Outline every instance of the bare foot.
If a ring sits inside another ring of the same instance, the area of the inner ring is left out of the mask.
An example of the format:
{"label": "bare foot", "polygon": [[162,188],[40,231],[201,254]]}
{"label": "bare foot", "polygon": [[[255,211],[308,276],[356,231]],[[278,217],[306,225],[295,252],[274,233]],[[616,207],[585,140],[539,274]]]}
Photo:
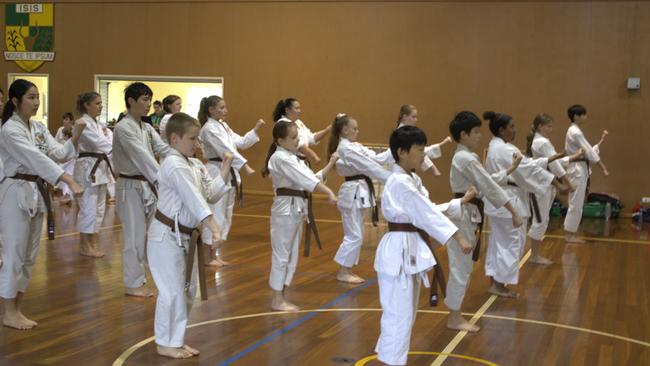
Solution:
{"label": "bare foot", "polygon": [[350,274],[342,274],[344,275],[338,274],[337,276],[337,280],[341,282],[352,284],[360,284],[365,282],[365,279],[362,278],[354,274],[348,273]]}
{"label": "bare foot", "polygon": [[200,354],[200,351],[194,348],[189,346],[190,345],[184,345],[182,348],[187,351],[191,353],[194,356],[196,356]]}
{"label": "bare foot", "polygon": [[585,242],[584,240],[580,239],[577,236],[573,235],[568,235],[564,238],[567,243],[584,244]]}
{"label": "bare foot", "polygon": [[104,256],[105,255],[103,252],[91,249],[86,249],[88,250],[80,250],[79,254],[83,256],[91,257],[96,258],[100,258]]}
{"label": "bare foot", "polygon": [[184,359],[189,358],[195,356],[191,352],[187,350],[182,347],[175,348],[173,347],[169,347],[157,346],[157,352],[159,355],[176,359]]}
{"label": "bare foot", "polygon": [[548,265],[552,265],[550,264],[554,263],[550,260],[540,255],[537,255],[539,256],[529,258],[531,259],[528,261],[533,264],[544,265],[544,266]]}
{"label": "bare foot", "polygon": [[301,309],[299,307],[285,300],[282,300],[277,302],[273,301],[271,305],[272,310],[278,311],[282,311],[295,312],[299,311]]}
{"label": "bare foot", "polygon": [[460,321],[449,318],[447,322],[447,328],[453,330],[466,331],[471,333],[475,333],[479,331],[480,327],[476,325],[471,324],[464,319],[460,320]]}
{"label": "bare foot", "polygon": [[153,296],[153,292],[146,287],[142,286],[138,288],[126,288],[126,295],[130,296],[141,297],[151,297]]}
{"label": "bare foot", "polygon": [[5,313],[3,317],[3,325],[12,328],[20,330],[29,330],[35,327],[36,323],[30,320],[18,313],[10,314]]}
{"label": "bare foot", "polygon": [[214,267],[218,267],[216,268],[223,267],[230,265],[230,263],[228,262],[226,262],[218,258],[214,258],[209,261],[210,262],[205,263],[205,266]]}
{"label": "bare foot", "polygon": [[33,326],[37,326],[38,324],[37,322],[26,317],[23,313],[19,311],[18,314],[19,317],[24,321],[32,325]]}
{"label": "bare foot", "polygon": [[518,298],[519,294],[503,286],[500,286],[495,283],[494,283],[489,287],[488,292],[500,297],[511,298]]}

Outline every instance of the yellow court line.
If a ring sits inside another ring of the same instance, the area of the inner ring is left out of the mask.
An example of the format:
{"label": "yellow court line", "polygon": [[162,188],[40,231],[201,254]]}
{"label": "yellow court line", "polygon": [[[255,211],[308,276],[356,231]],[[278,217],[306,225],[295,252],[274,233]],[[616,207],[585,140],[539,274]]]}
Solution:
{"label": "yellow court line", "polygon": [[[491,362],[487,360],[475,357],[458,354],[444,354],[445,356],[449,357],[462,359],[472,361],[486,365],[491,366],[498,366],[498,364]],[[361,359],[356,362],[353,366],[365,366],[368,362],[372,360],[377,359],[377,355],[375,354]],[[444,355],[440,352],[432,352],[414,351],[410,351],[407,355]]]}
{"label": "yellow court line", "polygon": [[[460,331],[450,342],[443,350],[430,366],[440,366],[448,358],[447,354],[452,354],[454,350],[462,340],[468,333],[467,331]],[[490,297],[481,307],[474,315],[470,320],[469,323],[473,325],[481,318],[493,303],[497,297],[496,295],[491,295]],[[531,249],[525,255],[519,262],[519,267],[521,270],[522,267],[529,258],[531,254]]]}
{"label": "yellow court line", "polygon": [[[268,316],[317,312],[327,313],[334,312],[382,312],[381,308],[331,308],[329,309],[305,309],[295,312],[281,312],[277,311],[249,314],[214,319],[188,325],[187,329],[208,325],[221,323],[234,320],[247,319]],[[548,322],[522,318],[494,315],[481,315],[484,318],[513,321],[560,328],[593,334],[633,343],[650,348],[650,342],[643,341],[610,333],[574,326],[558,323]],[[145,345],[155,340],[155,337],[150,337],[141,341],[130,347],[125,351],[114,361],[113,366],[122,366],[128,357]],[[436,310],[418,310],[418,313],[444,315],[450,314],[448,311]],[[479,312],[475,313],[463,313],[463,315],[478,319]],[[446,353],[444,351],[439,354]]]}

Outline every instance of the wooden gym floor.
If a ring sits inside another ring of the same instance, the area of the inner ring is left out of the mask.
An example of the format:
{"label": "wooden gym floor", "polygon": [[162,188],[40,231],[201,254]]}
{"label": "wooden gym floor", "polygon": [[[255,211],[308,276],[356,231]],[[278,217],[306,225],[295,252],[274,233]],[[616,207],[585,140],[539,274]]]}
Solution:
{"label": "wooden gym floor", "polygon": [[[313,249],[311,258],[301,257],[295,278],[287,296],[304,310],[291,314],[270,311],[270,290],[267,284],[270,264],[269,219],[271,197],[247,195],[244,208],[236,209],[232,232],[224,247],[225,258],[233,265],[218,270],[208,269],[208,301],[195,300],[185,341],[203,352],[200,356],[187,360],[171,360],[156,355],[153,337],[155,298],[141,299],[124,296],[122,283],[121,230],[114,206],[109,206],[99,238],[107,257],[95,260],[77,255],[79,235],[74,228],[76,208],[57,208],[57,238],[53,241],[43,240],[31,282],[25,297],[24,312],[40,325],[30,332],[0,327],[0,365],[278,365],[378,365],[372,354],[379,330],[380,308],[373,264],[374,250],[385,229],[368,227],[357,273],[369,281],[361,286],[346,285],[335,281],[336,266],[332,259],[343,235],[338,211],[321,201],[314,203],[324,250]],[[485,292],[488,285],[481,261],[476,265],[464,306],[467,316],[476,318],[482,329],[477,335],[451,331],[445,328],[446,306],[429,307],[423,288],[419,315],[412,333],[410,365],[650,365],[650,224],[640,227],[629,219],[601,220],[583,220],[582,234],[590,239],[587,244],[565,244],[561,238],[561,220],[552,221],[543,251],[555,264],[543,267],[526,263],[528,256],[522,257],[519,290],[523,296],[515,300],[496,298]],[[436,251],[447,271],[445,248]]]}

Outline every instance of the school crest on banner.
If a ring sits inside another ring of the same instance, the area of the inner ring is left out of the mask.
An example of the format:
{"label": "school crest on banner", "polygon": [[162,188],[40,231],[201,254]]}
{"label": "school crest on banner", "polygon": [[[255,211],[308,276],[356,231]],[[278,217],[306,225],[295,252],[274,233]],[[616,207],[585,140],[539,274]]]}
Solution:
{"label": "school crest on banner", "polygon": [[5,42],[7,49],[4,53],[5,60],[15,62],[19,67],[27,72],[31,72],[37,69],[46,61],[52,61],[54,57],[53,47],[54,27],[54,4],[26,3],[20,4],[5,4]]}

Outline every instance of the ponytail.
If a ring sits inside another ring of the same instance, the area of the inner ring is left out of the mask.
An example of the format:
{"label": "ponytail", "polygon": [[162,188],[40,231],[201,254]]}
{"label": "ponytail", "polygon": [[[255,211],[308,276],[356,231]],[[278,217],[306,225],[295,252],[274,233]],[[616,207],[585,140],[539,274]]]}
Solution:
{"label": "ponytail", "polygon": [[492,111],[488,111],[483,113],[483,119],[489,122],[489,128],[492,133],[495,137],[500,137],[500,131],[502,128],[506,128],[512,119],[512,117],[506,114],[496,113]]}
{"label": "ponytail", "polygon": [[295,123],[287,121],[280,121],[275,123],[273,129],[273,141],[270,146],[265,161],[265,165],[261,171],[262,177],[267,177],[270,173],[268,166],[269,161],[272,155],[274,154],[278,147],[277,140],[281,138],[286,138],[289,134],[289,130],[292,128],[296,128]]}
{"label": "ponytail", "polygon": [[83,115],[87,113],[85,104],[93,101],[98,97],[102,98],[101,97],[97,92],[91,91],[93,92],[86,92],[82,93],[77,97],[76,106],[76,111],[79,118],[83,116]]}
{"label": "ponytail", "polygon": [[31,87],[37,87],[33,83],[24,79],[16,79],[11,85],[8,91],[8,97],[0,118],[3,125],[9,120],[15,111],[17,106],[13,102],[13,98],[17,98],[17,105],[20,105],[23,97]]}
{"label": "ponytail", "polygon": [[538,131],[539,126],[548,124],[553,121],[552,116],[542,113],[537,115],[534,120],[533,123],[530,134],[527,137],[527,142],[526,155],[532,158],[532,146],[535,135]]}
{"label": "ponytail", "polygon": [[337,150],[340,140],[340,135],[343,128],[348,124],[351,119],[347,114],[343,113],[339,113],[335,118],[331,126],[331,133],[329,142],[328,147],[328,161],[331,156]]}
{"label": "ponytail", "polygon": [[272,115],[274,123],[281,119],[285,114],[286,109],[292,107],[293,103],[297,101],[295,98],[287,98],[281,100],[277,103]]}
{"label": "ponytail", "polygon": [[217,105],[222,99],[222,98],[216,95],[211,96],[202,98],[200,104],[199,112],[198,113],[197,118],[201,125],[202,126],[205,124],[210,116],[209,112],[209,108]]}
{"label": "ponytail", "polygon": [[396,124],[396,127],[399,127],[399,125],[404,117],[409,115],[416,109],[414,105],[401,105]]}

